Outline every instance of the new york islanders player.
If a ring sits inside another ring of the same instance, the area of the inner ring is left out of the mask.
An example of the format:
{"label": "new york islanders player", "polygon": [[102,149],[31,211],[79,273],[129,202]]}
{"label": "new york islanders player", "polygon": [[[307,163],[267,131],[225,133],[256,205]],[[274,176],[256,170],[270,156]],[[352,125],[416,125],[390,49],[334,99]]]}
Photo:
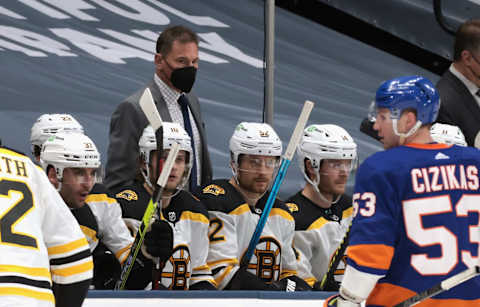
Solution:
{"label": "new york islanders player", "polygon": [[295,224],[289,210],[282,201],[277,200],[274,204],[248,267],[240,269],[239,264],[246,251],[248,245],[268,197],[268,189],[273,179],[273,175],[279,163],[279,159],[282,152],[282,143],[275,131],[267,124],[242,122],[236,128],[230,140],[230,162],[233,173],[233,177],[228,180],[215,180],[198,191],[199,198],[207,207],[210,217],[210,222],[208,263],[212,270],[219,289],[268,290],[285,289],[287,278],[297,281],[299,286],[310,288],[304,281],[297,277],[297,262],[295,253],[292,247]]}
{"label": "new york islanders player", "polygon": [[0,223],[1,227],[0,262],[1,277],[0,282],[0,306],[54,307],[81,306],[91,281],[93,265],[88,244],[78,224],[59,195],[52,186],[43,172],[28,157],[0,146]]}
{"label": "new york islanders player", "polygon": [[[114,199],[107,196],[107,191],[103,185],[96,183],[97,172],[100,165],[100,155],[91,139],[84,134],[56,133],[46,140],[42,145],[40,161],[50,181],[57,189],[79,223],[89,243],[91,251],[94,252],[94,258],[95,264],[99,263],[95,257],[103,257],[95,251],[101,241],[115,256],[120,264],[127,258],[133,239],[121,217],[121,209],[118,203]],[[103,266],[99,265],[95,268],[94,284],[97,289],[106,287],[103,277],[107,268],[103,258]],[[120,269],[117,264],[116,270],[118,274]],[[115,274],[112,272],[110,278]],[[109,282],[113,285],[113,281]]]}
{"label": "new york islanders player", "polygon": [[[208,214],[204,206],[190,193],[183,189],[187,183],[192,165],[192,151],[190,138],[186,131],[177,123],[163,122],[163,145],[165,158],[174,142],[180,144],[180,150],[162,195],[161,204],[161,213],[156,213],[160,219],[153,222],[151,231],[146,233],[145,242],[145,254],[159,257],[164,266],[162,272],[154,272],[160,275],[152,277],[153,262],[142,255],[139,257],[144,264],[142,273],[132,277],[134,281],[130,281],[126,288],[144,289],[153,280],[155,289],[188,290],[216,290],[215,284],[210,269],[206,263],[208,248],[208,229],[209,223]],[[152,195],[154,188],[153,184],[158,180],[157,156],[158,154],[155,134],[151,126],[147,126],[144,130],[139,142],[141,165],[140,169],[141,175],[132,185],[121,188],[115,195],[122,208],[124,219],[131,229],[136,232]]]}
{"label": "new york islanders player", "polygon": [[326,282],[320,287],[322,278],[327,272],[330,260],[342,241],[351,222],[353,210],[351,197],[344,194],[347,181],[356,161],[356,150],[357,146],[347,131],[339,126],[338,125],[311,125],[306,128],[297,149],[297,155],[300,168],[306,180],[306,184],[304,188],[286,201],[287,205],[290,209],[295,220],[295,247],[300,255],[298,270],[299,276],[307,281],[314,289],[334,291],[338,290],[346,263],[343,259],[338,267],[333,269]]}
{"label": "new york islanders player", "polygon": [[[357,174],[353,198],[355,214],[347,254],[348,263],[340,290],[340,296],[325,303],[330,306],[357,306],[366,299],[366,306],[392,306],[468,268],[479,264],[479,203],[480,199],[479,182],[480,157],[478,149],[435,143],[431,138],[430,127],[436,118],[440,103],[438,93],[431,82],[420,76],[410,76],[392,79],[382,84],[376,92],[376,121],[374,125],[386,150],[375,154],[364,161]],[[476,277],[417,305],[419,306],[478,306],[480,302],[480,278]]]}

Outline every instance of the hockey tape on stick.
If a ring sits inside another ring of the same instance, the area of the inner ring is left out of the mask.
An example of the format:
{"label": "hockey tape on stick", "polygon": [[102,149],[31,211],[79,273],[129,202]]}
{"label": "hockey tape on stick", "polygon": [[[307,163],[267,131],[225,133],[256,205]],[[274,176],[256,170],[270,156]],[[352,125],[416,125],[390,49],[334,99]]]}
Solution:
{"label": "hockey tape on stick", "polygon": [[155,105],[151,92],[149,88],[146,88],[139,101],[139,104],[148,121],[152,127],[154,131],[156,131],[161,127],[163,123],[160,115],[159,114],[158,110]]}
{"label": "hockey tape on stick", "polygon": [[480,266],[475,266],[457,274],[426,290],[421,292],[402,302],[393,307],[406,307],[413,306],[423,301],[428,298],[450,289],[472,278],[480,275]]}
{"label": "hockey tape on stick", "polygon": [[304,129],[314,105],[314,103],[310,101],[305,101],[303,108],[289,143],[282,159],[280,167],[275,179],[264,209],[255,229],[254,233],[249,243],[247,251],[242,260],[241,266],[248,265],[253,254],[254,250],[257,245],[271,209],[274,203],[280,187],[295,152],[296,148],[300,141]]}
{"label": "hockey tape on stick", "polygon": [[137,232],[128,257],[122,269],[121,276],[116,288],[118,290],[123,290],[138,253],[143,243],[144,238],[153,216],[156,211],[158,204],[158,202],[161,196],[178,154],[180,146],[178,143],[174,143],[169,153],[163,169],[157,182],[158,186],[158,191],[155,196],[151,198],[146,209],[140,225]]}
{"label": "hockey tape on stick", "polygon": [[153,97],[149,88],[147,87],[141,97],[140,96],[139,104],[142,110],[150,124],[155,132],[158,153],[157,174],[161,173],[163,167],[164,161],[162,153],[163,151],[163,122],[154,101]]}
{"label": "hockey tape on stick", "polygon": [[328,280],[333,280],[334,276],[334,274],[337,268],[345,253],[346,249],[348,245],[350,231],[352,226],[350,222],[349,227],[342,240],[339,246],[336,250],[331,259],[328,268],[327,273],[325,273],[320,283],[320,290],[324,290]]}

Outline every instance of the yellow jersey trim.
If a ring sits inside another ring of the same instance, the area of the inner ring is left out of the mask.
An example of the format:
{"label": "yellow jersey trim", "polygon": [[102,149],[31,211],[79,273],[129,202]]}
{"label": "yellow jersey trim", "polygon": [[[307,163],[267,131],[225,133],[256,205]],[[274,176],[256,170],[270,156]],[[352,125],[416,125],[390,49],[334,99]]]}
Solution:
{"label": "yellow jersey trim", "polygon": [[231,271],[234,268],[231,266],[227,266],[229,267],[226,267],[224,271],[221,275],[214,279],[214,282],[217,284],[215,285],[219,285]]}
{"label": "yellow jersey trim", "polygon": [[96,236],[97,232],[94,230],[86,226],[82,225],[80,225],[80,227],[85,236],[86,236],[90,238],[95,242],[99,240],[98,239]]}
{"label": "yellow jersey trim", "polygon": [[7,155],[11,155],[16,157],[21,158],[25,160],[26,159],[28,159],[28,157],[26,156],[13,151],[5,148],[0,148],[0,153],[6,154]]}
{"label": "yellow jersey trim", "polygon": [[229,259],[224,259],[211,262],[209,262],[206,264],[210,267],[217,266],[215,265],[222,264],[226,264],[233,265],[238,264],[238,260],[236,258],[233,258]]}
{"label": "yellow jersey trim", "polygon": [[307,284],[309,284],[309,286],[313,287],[314,285],[317,281],[318,280],[314,277],[308,277],[310,278],[306,278],[304,279]]}
{"label": "yellow jersey trim", "polygon": [[109,204],[116,203],[116,200],[107,196],[107,194],[88,194],[85,200],[86,203],[93,202],[106,202]]}
{"label": "yellow jersey trim", "polygon": [[181,213],[180,220],[190,220],[206,224],[207,224],[208,226],[209,222],[208,218],[204,215],[200,213],[196,213],[189,211],[185,211]]}
{"label": "yellow jersey trim", "polygon": [[77,240],[62,245],[54,246],[48,248],[48,253],[49,255],[56,254],[60,254],[69,252],[82,247],[88,247],[89,249],[89,245],[85,237],[84,237]]}
{"label": "yellow jersey trim", "polygon": [[35,299],[49,301],[53,303],[55,302],[54,297],[52,292],[42,292],[29,289],[22,288],[16,287],[0,287],[0,296],[5,295],[15,295],[33,298]]}
{"label": "yellow jersey trim", "polygon": [[322,227],[327,223],[328,223],[328,220],[323,217],[320,217],[308,227],[307,231],[309,230],[318,229]]}
{"label": "yellow jersey trim", "polygon": [[[116,257],[122,265],[124,261],[125,261],[129,254],[124,252],[128,250],[132,247],[133,243],[132,243],[121,249],[116,253],[115,254]],[[124,255],[123,256],[123,257],[120,256]]]}
{"label": "yellow jersey trim", "polygon": [[247,212],[250,212],[250,209],[248,204],[244,203],[233,210],[228,214],[236,215],[240,215],[243,214]]}
{"label": "yellow jersey trim", "polygon": [[90,259],[90,261],[76,265],[61,269],[52,269],[52,273],[56,275],[65,277],[74,275],[86,272],[93,269],[93,263]]}
{"label": "yellow jersey trim", "polygon": [[50,280],[50,272],[49,270],[45,268],[35,267],[29,267],[14,265],[0,265],[0,272],[13,272],[27,275],[31,276],[42,277],[48,277]]}
{"label": "yellow jersey trim", "polygon": [[353,212],[353,207],[351,207],[343,211],[342,216],[342,218],[346,218],[352,216]]}
{"label": "yellow jersey trim", "polygon": [[286,219],[293,222],[294,220],[290,213],[282,209],[276,208],[272,208],[270,212],[269,216],[273,216],[277,215],[281,216]]}

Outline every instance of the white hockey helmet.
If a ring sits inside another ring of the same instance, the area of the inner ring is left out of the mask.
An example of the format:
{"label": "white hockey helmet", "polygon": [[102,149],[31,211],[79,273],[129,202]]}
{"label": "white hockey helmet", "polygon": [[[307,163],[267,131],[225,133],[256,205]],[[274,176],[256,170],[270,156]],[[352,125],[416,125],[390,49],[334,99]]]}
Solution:
{"label": "white hockey helmet", "polygon": [[[172,122],[163,122],[163,148],[168,149],[172,148],[174,141],[180,145],[180,150],[183,150],[189,153],[185,173],[180,186],[183,187],[188,180],[193,162],[193,156],[190,136],[188,134],[180,124]],[[139,140],[139,145],[141,157],[142,157],[147,165],[150,163],[150,155],[153,150],[157,150],[156,137],[153,129],[149,124],[144,130],[142,135]],[[147,167],[147,177],[149,172]]]}
{"label": "white hockey helmet", "polygon": [[442,143],[450,145],[456,145],[466,147],[467,145],[465,138],[460,128],[454,125],[436,123],[431,126],[430,133],[432,138],[435,142]]}
{"label": "white hockey helmet", "polygon": [[238,168],[238,158],[240,154],[272,156],[280,157],[282,154],[282,142],[272,127],[268,124],[264,123],[242,122],[236,126],[235,130],[230,140],[229,147],[231,154],[231,161],[236,168]]}
{"label": "white hockey helmet", "polygon": [[40,163],[43,169],[47,171],[49,165],[54,166],[58,180],[62,180],[63,176],[63,170],[66,168],[100,168],[100,155],[93,141],[87,136],[83,134],[57,133],[46,140],[43,144],[40,159]]}
{"label": "white hockey helmet", "polygon": [[312,182],[307,173],[305,167],[305,159],[309,159],[313,168],[317,171],[320,169],[320,162],[324,159],[342,159],[351,160],[355,163],[357,156],[357,146],[353,139],[346,130],[339,126],[331,124],[324,125],[311,125],[306,128],[297,149],[298,160],[300,168],[306,180],[315,186],[319,184]]}
{"label": "white hockey helmet", "polygon": [[34,147],[37,146],[41,149],[42,145],[49,137],[58,133],[68,133],[72,132],[84,134],[84,130],[82,126],[74,117],[69,114],[42,114],[36,121],[33,125],[31,129],[31,133],[30,140],[32,147],[32,153],[36,154],[34,153]]}

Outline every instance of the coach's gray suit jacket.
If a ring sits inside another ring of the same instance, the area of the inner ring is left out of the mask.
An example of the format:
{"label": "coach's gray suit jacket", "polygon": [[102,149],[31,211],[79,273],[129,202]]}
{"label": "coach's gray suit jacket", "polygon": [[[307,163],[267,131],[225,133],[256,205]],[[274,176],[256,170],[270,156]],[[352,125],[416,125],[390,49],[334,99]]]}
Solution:
{"label": "coach's gray suit jacket", "polygon": [[[162,120],[171,122],[172,120],[165,101],[162,96],[158,87],[152,78],[149,84],[135,93],[119,105],[112,115],[110,124],[109,141],[107,156],[105,183],[109,189],[114,190],[126,185],[130,185],[133,181],[135,177],[138,164],[139,150],[138,142],[143,132],[144,128],[148,125],[148,121],[140,107],[139,100],[145,89],[149,87]],[[212,170],[203,120],[202,120],[200,107],[198,99],[194,94],[187,94],[191,111],[200,134],[202,158],[201,165],[201,179],[200,186],[212,180]]]}
{"label": "coach's gray suit jacket", "polygon": [[460,128],[465,136],[467,144],[470,146],[474,146],[474,141],[476,136],[480,130],[480,108],[475,99],[461,80],[454,75],[448,69],[437,83],[437,88],[439,92],[441,100],[440,110],[438,115],[437,122],[456,125]]}

